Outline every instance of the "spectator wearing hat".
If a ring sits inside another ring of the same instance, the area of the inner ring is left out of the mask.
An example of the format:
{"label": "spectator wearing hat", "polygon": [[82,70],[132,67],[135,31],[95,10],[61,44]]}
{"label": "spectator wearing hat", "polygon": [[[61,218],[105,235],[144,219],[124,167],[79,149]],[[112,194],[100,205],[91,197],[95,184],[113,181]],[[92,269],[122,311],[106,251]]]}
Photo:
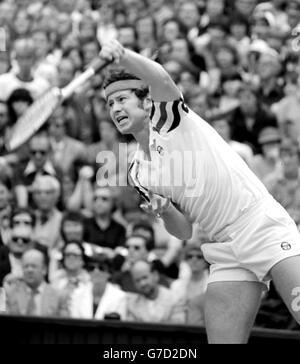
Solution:
{"label": "spectator wearing hat", "polygon": [[261,147],[262,153],[255,155],[253,160],[252,169],[259,179],[264,182],[264,179],[271,173],[280,168],[280,160],[279,156],[280,152],[280,148],[281,136],[278,128],[271,127],[267,127],[262,129],[258,136],[258,142]]}
{"label": "spectator wearing hat", "polygon": [[273,196],[289,213],[295,221],[297,225],[300,225],[300,180],[299,159],[300,155],[298,142],[290,139],[284,139],[280,146],[280,160],[282,168],[269,175],[265,180],[265,184],[269,191]]}

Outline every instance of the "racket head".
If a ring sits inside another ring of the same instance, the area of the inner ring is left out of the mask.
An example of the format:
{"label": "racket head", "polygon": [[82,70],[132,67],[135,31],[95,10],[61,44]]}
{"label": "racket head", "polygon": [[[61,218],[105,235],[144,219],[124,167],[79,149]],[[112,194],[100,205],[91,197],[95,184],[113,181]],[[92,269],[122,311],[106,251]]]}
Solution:
{"label": "racket head", "polygon": [[52,88],[43,95],[36,100],[17,121],[12,129],[6,145],[7,150],[11,151],[17,148],[23,144],[34,134],[35,134],[51,115],[61,100],[61,93],[59,88]]}

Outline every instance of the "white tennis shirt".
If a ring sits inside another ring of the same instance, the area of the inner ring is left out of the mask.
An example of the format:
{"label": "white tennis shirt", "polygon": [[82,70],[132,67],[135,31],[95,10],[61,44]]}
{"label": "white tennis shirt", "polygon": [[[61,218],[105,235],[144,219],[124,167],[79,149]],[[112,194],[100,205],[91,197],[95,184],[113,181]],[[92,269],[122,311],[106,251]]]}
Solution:
{"label": "white tennis shirt", "polygon": [[147,160],[143,151],[138,147],[129,171],[130,179],[134,186],[144,198],[148,199],[148,190],[166,197],[170,197],[189,218],[192,222],[199,223],[212,240],[224,229],[231,224],[252,205],[257,201],[270,195],[264,186],[241,158],[218,134],[210,125],[186,106],[182,100],[177,100],[170,102],[154,102],[151,114],[150,135],[150,147],[151,161]]}

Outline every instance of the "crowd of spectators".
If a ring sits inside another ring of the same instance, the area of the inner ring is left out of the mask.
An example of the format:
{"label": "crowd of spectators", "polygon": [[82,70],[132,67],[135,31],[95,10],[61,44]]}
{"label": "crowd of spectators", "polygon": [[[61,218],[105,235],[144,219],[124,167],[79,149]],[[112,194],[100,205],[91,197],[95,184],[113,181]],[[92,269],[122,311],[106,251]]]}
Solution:
{"label": "crowd of spectators", "polygon": [[[98,54],[104,41],[115,37],[125,46],[161,63],[174,79],[189,106],[212,125],[218,132],[240,155],[277,200],[287,209],[300,229],[300,177],[299,172],[300,112],[300,0],[1,0],[0,5],[0,283],[6,296],[6,313],[98,319],[107,319],[204,325],[204,299],[209,267],[203,258],[200,245],[207,239],[200,227],[196,225],[192,241],[179,241],[167,233],[160,218],[143,214],[140,197],[127,183],[128,158],[136,146],[132,138],[119,135],[109,118],[102,87],[105,73],[98,74],[81,87],[53,113],[44,126],[26,143],[14,151],[7,151],[6,143],[16,121],[36,99],[52,86],[64,87],[77,75],[81,73]],[[298,329],[272,285],[270,291],[264,295],[256,325],[281,329]]]}

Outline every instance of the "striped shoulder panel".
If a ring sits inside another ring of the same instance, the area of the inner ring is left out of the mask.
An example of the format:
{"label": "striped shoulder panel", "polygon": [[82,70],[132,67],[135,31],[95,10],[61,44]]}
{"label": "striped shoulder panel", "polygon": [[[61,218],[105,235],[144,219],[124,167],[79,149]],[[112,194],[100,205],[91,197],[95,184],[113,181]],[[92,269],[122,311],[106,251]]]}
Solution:
{"label": "striped shoulder panel", "polygon": [[150,116],[152,124],[153,129],[160,134],[165,134],[177,128],[182,118],[185,114],[189,112],[188,107],[184,103],[183,99],[173,101],[169,102],[153,102]]}

